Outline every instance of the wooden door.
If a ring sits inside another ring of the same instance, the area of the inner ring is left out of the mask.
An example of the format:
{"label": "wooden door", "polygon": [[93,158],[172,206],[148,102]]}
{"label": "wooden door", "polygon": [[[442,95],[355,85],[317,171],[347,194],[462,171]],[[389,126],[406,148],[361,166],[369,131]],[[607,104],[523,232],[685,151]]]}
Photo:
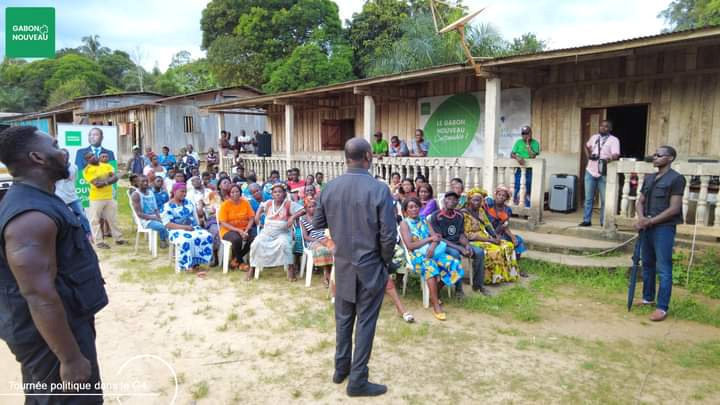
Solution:
{"label": "wooden door", "polygon": [[339,120],[323,120],[321,124],[321,150],[342,150],[344,145],[342,144],[341,127]]}
{"label": "wooden door", "polygon": [[585,151],[585,144],[587,143],[591,136],[599,132],[599,126],[601,121],[605,119],[606,113],[606,109],[602,108],[588,108],[581,111],[581,133],[580,156],[580,167],[578,175],[578,187],[577,200],[581,208],[584,200],[584,178],[588,160]]}

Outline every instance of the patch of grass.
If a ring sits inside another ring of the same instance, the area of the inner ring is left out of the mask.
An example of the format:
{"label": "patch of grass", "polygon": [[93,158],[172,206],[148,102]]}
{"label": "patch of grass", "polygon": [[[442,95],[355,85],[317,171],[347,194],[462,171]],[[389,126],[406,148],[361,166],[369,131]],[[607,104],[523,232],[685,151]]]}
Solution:
{"label": "patch of grass", "polygon": [[208,313],[213,310],[213,307],[210,305],[205,305],[204,307],[200,307],[196,309],[193,313],[193,315],[204,315]]}
{"label": "patch of grass", "polygon": [[298,389],[294,389],[291,393],[292,398],[295,399],[299,399],[302,395],[302,391],[301,391]]}
{"label": "patch of grass", "polygon": [[319,391],[314,391],[312,394],[313,399],[317,401],[318,401],[324,397],[325,395],[326,394],[322,391],[318,390]]}
{"label": "patch of grass", "polygon": [[526,334],[525,333],[515,328],[495,328],[494,330],[498,333],[502,335],[511,336],[515,337],[518,336],[523,336]]}
{"label": "patch of grass", "polygon": [[209,393],[209,384],[205,381],[201,381],[196,383],[191,386],[190,391],[191,395],[194,400],[198,400],[207,397]]}
{"label": "patch of grass", "polygon": [[382,336],[393,346],[411,344],[420,341],[428,335],[430,330],[430,324],[426,322],[415,324],[410,324],[403,322],[392,321],[383,325],[383,332]]}
{"label": "patch of grass", "polygon": [[179,347],[178,349],[172,351],[171,354],[174,358],[178,358],[182,355],[182,351]]}
{"label": "patch of grass", "polygon": [[231,347],[229,344],[223,344],[216,352],[220,357],[224,359],[228,358],[234,354],[235,352]]}
{"label": "patch of grass", "polygon": [[718,306],[714,309],[709,308],[708,306],[697,301],[691,296],[674,298],[670,303],[669,314],[673,317],[680,319],[695,321],[701,323],[708,324],[713,326],[720,327],[720,306]]}
{"label": "patch of grass", "polygon": [[333,347],[333,342],[327,339],[323,339],[314,345],[310,347],[305,350],[305,353],[310,354],[314,354],[314,353],[326,351]]}
{"label": "patch of grass", "polygon": [[121,282],[130,283],[138,283],[143,284],[164,282],[178,278],[173,268],[168,265],[156,266],[147,264],[147,260],[135,259],[128,259],[130,260],[119,261],[118,266],[126,270],[122,272],[118,278]]}
{"label": "patch of grass", "polygon": [[228,314],[227,319],[228,322],[233,322],[238,320],[238,314],[234,312],[230,312],[232,313]]}
{"label": "patch of grass", "polygon": [[223,324],[223,325],[216,327],[216,331],[221,332],[225,332],[229,330],[229,325],[227,322]]}
{"label": "patch of grass", "polygon": [[[176,376],[178,385],[181,385],[185,383],[186,379],[185,373],[177,373],[177,375]],[[174,387],[175,383],[175,379],[171,377],[170,380],[170,385]]]}
{"label": "patch of grass", "polygon": [[248,308],[244,313],[246,317],[251,318],[249,317],[253,317],[257,314],[256,313],[255,309],[251,308]]}
{"label": "patch of grass", "polygon": [[697,344],[678,353],[674,357],[675,363],[686,368],[716,368],[720,367],[720,340],[714,340]]}
{"label": "patch of grass", "polygon": [[539,309],[539,301],[537,294],[524,287],[519,286],[515,286],[504,291],[492,297],[486,297],[479,295],[474,295],[465,299],[462,303],[463,307],[470,310],[486,313],[495,316],[503,316],[508,315],[517,320],[525,322],[536,322],[540,320]]}
{"label": "patch of grass", "polygon": [[329,331],[334,328],[334,316],[332,311],[329,307],[324,309],[312,309],[306,306],[302,306],[289,315],[288,320],[291,325],[296,328],[306,329],[311,328],[317,329],[321,331]]}
{"label": "patch of grass", "polygon": [[283,353],[282,349],[277,348],[271,351],[267,351],[263,349],[259,352],[260,357],[265,358],[275,359],[280,357]]}

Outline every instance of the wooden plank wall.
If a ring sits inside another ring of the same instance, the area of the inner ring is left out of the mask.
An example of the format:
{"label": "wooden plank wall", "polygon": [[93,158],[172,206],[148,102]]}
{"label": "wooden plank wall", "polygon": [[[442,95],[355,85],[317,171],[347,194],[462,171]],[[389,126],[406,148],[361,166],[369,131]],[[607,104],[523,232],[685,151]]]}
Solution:
{"label": "wooden plank wall", "polygon": [[649,104],[647,145],[646,152],[654,151],[657,146],[668,144],[675,147],[681,157],[695,156],[720,157],[720,44],[711,46],[678,48],[671,50],[576,64],[572,63],[551,66],[547,84],[533,91],[532,100],[532,123],[534,131],[546,151],[560,153],[578,153],[580,149],[581,108],[604,107],[637,104]]}

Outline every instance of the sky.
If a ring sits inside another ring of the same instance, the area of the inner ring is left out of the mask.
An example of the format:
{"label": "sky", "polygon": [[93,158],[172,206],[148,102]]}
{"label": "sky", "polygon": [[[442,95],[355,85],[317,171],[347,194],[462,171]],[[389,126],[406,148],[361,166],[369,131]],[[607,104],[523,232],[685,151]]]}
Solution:
{"label": "sky", "polygon": [[[200,46],[202,36],[199,20],[208,0],[127,0],[93,1],[63,0],[57,1],[11,0],[2,2],[3,11],[0,15],[0,55],[4,55],[5,6],[51,6],[56,8],[56,49],[80,46],[83,35],[98,34],[102,45],[138,56],[142,65],[149,70],[156,66],[164,71],[176,52],[187,49],[196,59],[205,55]],[[514,0],[463,0],[470,10],[487,7],[473,22],[493,24],[507,40],[531,31],[554,49],[594,44],[656,34],[664,27],[664,21],[656,16],[669,4],[670,0]],[[363,0],[335,0],[339,7],[340,18],[344,21],[362,9]]]}

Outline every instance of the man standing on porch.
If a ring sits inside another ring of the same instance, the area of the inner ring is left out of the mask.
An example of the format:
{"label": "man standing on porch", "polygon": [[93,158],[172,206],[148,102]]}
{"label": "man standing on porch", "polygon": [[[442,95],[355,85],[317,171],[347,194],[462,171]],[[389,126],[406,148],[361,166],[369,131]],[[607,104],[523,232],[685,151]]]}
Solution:
{"label": "man standing on porch", "polygon": [[[368,171],[373,159],[371,145],[364,138],[352,138],[345,143],[346,173],[328,183],[318,200],[312,226],[316,229],[328,229],[335,243],[336,287],[335,315],[336,325],[336,346],[334,383],[340,384],[349,376],[347,391],[348,396],[375,396],[385,394],[387,386],[369,382],[367,365],[370,358],[378,318],[388,278],[388,267],[392,262],[397,234],[397,228],[392,196],[388,187],[374,179]],[[353,338],[353,329],[355,329],[355,350],[352,354]]]}
{"label": "man standing on porch", "polygon": [[[530,126],[523,126],[521,129],[521,138],[516,141],[511,152],[511,157],[517,161],[521,166],[525,166],[525,159],[533,159],[540,154],[540,145],[538,141],[532,137],[532,131]],[[530,195],[532,183],[532,168],[526,168],[526,184],[525,206],[530,207]],[[514,200],[515,204],[519,204],[519,195],[521,184],[521,176],[522,172],[520,168],[515,169]]]}
{"label": "man standing on porch", "polygon": [[382,157],[388,155],[388,148],[389,146],[387,140],[383,139],[383,135],[381,131],[377,131],[374,135],[374,141],[372,144],[372,150],[374,157]]}
{"label": "man standing on porch", "polygon": [[585,145],[585,152],[588,159],[584,182],[585,192],[584,214],[583,220],[578,226],[587,227],[592,225],[592,214],[595,195],[597,190],[599,196],[601,205],[600,216],[600,224],[602,227],[604,220],[605,192],[607,166],[608,162],[619,159],[620,153],[620,144],[619,139],[610,133],[612,129],[612,123],[607,120],[602,120],[599,126],[599,133],[592,136]]}
{"label": "man standing on porch", "polygon": [[682,201],[686,181],[683,176],[671,168],[671,164],[676,158],[676,150],[669,146],[660,146],[653,156],[653,165],[658,168],[658,172],[646,176],[636,204],[636,209],[638,220],[635,225],[636,230],[641,231],[642,243],[643,289],[642,305],[654,305],[656,293],[655,286],[656,274],[660,280],[656,309],[650,316],[650,321],[661,321],[666,318],[670,300],[673,280],[672,275],[672,253],[676,231],[676,224],[683,224]]}

